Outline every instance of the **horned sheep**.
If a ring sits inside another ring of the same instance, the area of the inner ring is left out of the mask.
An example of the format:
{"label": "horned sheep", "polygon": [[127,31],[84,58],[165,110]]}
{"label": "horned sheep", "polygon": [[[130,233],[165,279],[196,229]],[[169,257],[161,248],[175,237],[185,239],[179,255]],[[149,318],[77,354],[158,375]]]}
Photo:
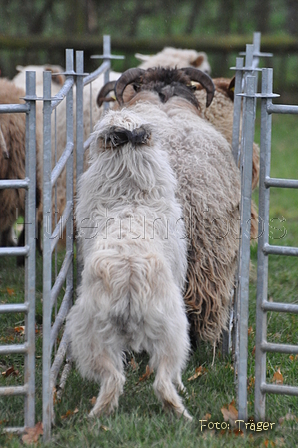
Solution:
{"label": "horned sheep", "polygon": [[150,357],[150,368],[156,370],[154,389],[163,406],[191,420],[174,386],[184,389],[181,379],[181,372],[186,362],[189,349],[188,325],[183,298],[183,294],[187,262],[187,248],[181,207],[175,198],[176,180],[159,135],[160,128],[148,123],[146,118],[129,109],[111,111],[96,125],[90,152],[90,167],[82,176],[79,184],[76,216],[79,233],[83,245],[84,267],[78,299],[68,315],[66,328],[71,342],[71,352],[83,377],[101,382],[100,392],[89,417],[112,412],[118,405],[118,398],[122,391],[125,380],[122,357],[124,350],[147,351]]}
{"label": "horned sheep", "polygon": [[232,156],[230,145],[221,133],[213,126],[200,116],[199,104],[195,92],[197,82],[203,83],[204,88],[207,81],[207,105],[210,105],[214,91],[214,85],[208,75],[191,68],[176,70],[164,68],[143,70],[136,68],[125,72],[116,84],[115,91],[118,102],[115,107],[125,107],[132,108],[162,130],[163,139],[162,143],[169,153],[171,165],[178,179],[177,197],[183,208],[189,242],[188,258],[187,284],[184,296],[195,336],[215,343],[219,339],[228,317],[229,299],[234,280],[238,248],[240,185],[240,175]]}

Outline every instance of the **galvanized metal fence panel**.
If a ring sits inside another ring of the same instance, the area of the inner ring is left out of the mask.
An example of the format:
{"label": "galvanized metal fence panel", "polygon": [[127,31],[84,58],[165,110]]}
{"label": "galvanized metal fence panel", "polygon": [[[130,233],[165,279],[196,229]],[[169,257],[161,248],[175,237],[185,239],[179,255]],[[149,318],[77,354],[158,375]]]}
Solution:
{"label": "galvanized metal fence panel", "polygon": [[[43,437],[44,441],[49,440],[51,433],[51,426],[54,418],[53,401],[53,391],[56,385],[59,372],[64,363],[59,385],[60,393],[63,389],[68,375],[71,369],[71,360],[68,352],[69,342],[66,332],[62,334],[64,321],[75,295],[74,287],[73,268],[74,243],[73,236],[74,177],[73,170],[73,154],[76,158],[76,186],[84,169],[84,153],[89,147],[91,139],[84,140],[84,87],[93,82],[99,75],[104,74],[104,83],[109,81],[110,60],[119,57],[111,55],[110,36],[104,36],[103,62],[99,68],[89,75],[84,73],[84,56],[82,51],[76,51],[76,66],[74,71],[73,50],[66,50],[66,80],[65,84],[55,97],[51,99],[51,78],[50,73],[44,73],[44,193],[44,213],[43,282]],[[53,121],[51,117],[54,110],[66,94],[66,113],[67,141],[65,150],[53,170],[51,170],[53,141],[51,142]],[[67,167],[67,176],[66,189],[67,203],[60,222],[57,223],[56,229],[52,232],[52,205],[53,197],[52,190],[66,163]],[[66,223],[66,254],[60,270],[53,283],[52,275],[53,255],[63,223]],[[77,239],[76,244],[76,263],[77,273],[76,280],[78,285],[80,281],[82,268],[81,245]],[[54,320],[51,316],[60,291],[66,280],[66,288],[64,296],[58,311],[57,305]],[[75,126],[75,143],[73,139],[74,131],[73,97],[72,88],[76,83],[75,94],[75,107],[76,111]],[[52,363],[53,350],[60,330],[61,339]],[[93,129],[92,118],[92,93],[90,99],[90,133]]]}
{"label": "galvanized metal fence panel", "polygon": [[255,364],[255,416],[257,420],[264,420],[266,408],[266,393],[293,395],[298,395],[298,387],[286,385],[270,384],[266,383],[266,352],[272,352],[298,354],[298,345],[270,343],[267,340],[267,315],[269,311],[277,312],[298,313],[298,305],[286,303],[268,302],[268,255],[298,256],[298,247],[269,245],[269,217],[270,187],[289,188],[298,188],[298,179],[279,179],[270,177],[271,147],[272,113],[298,114],[298,106],[272,104],[272,99],[276,96],[273,92],[273,69],[263,69],[261,94],[257,96],[261,97],[261,126],[259,200],[259,229],[258,252],[257,283],[256,339]]}
{"label": "galvanized metal fence panel", "polygon": [[[45,441],[50,437],[53,414],[53,378],[51,378],[52,366],[52,352],[58,336],[73,299],[73,258],[74,254],[73,243],[73,151],[74,147],[73,118],[74,55],[72,50],[66,50],[66,80],[64,85],[55,97],[51,99],[51,72],[44,72],[43,79],[43,147],[44,151],[43,158],[43,280],[43,351],[42,355],[43,363],[42,399],[43,405],[43,431]],[[66,147],[52,171],[52,113],[64,99],[66,103]],[[52,214],[53,206],[53,189],[64,167],[66,167],[66,205],[57,226],[52,231],[53,218]],[[56,275],[54,281],[52,277],[53,257],[59,238],[65,228],[66,234],[66,253],[59,274],[55,265]],[[65,284],[65,291],[59,308],[57,304],[57,298]],[[52,318],[54,311],[56,317]]]}
{"label": "galvanized metal fence panel", "polygon": [[0,113],[26,113],[26,178],[22,180],[0,180],[0,189],[11,188],[26,188],[25,211],[25,245],[22,247],[0,248],[0,256],[16,256],[21,255],[25,256],[25,288],[24,303],[20,304],[4,304],[0,305],[0,314],[9,313],[18,313],[20,312],[25,314],[25,340],[23,344],[0,345],[0,355],[17,354],[25,354],[24,373],[24,386],[0,387],[0,396],[7,396],[20,395],[24,396],[24,427],[9,427],[4,428],[5,431],[14,432],[23,432],[25,428],[34,426],[35,422],[35,280],[36,220],[36,105],[35,72],[26,72],[26,90],[25,105],[0,105]]}

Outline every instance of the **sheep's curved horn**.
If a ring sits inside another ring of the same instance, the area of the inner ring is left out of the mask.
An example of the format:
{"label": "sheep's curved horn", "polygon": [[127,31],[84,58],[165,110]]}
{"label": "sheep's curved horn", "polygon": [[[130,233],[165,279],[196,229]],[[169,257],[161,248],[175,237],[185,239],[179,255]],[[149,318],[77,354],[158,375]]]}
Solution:
{"label": "sheep's curved horn", "polygon": [[102,87],[97,96],[96,103],[97,101],[98,108],[99,106],[100,108],[104,101],[111,101],[114,99],[108,99],[106,98],[107,94],[114,90],[115,89],[116,81],[111,81],[107,83]]}
{"label": "sheep's curved horn", "polygon": [[145,70],[138,68],[133,68],[126,70],[118,80],[116,83],[115,90],[116,99],[120,105],[123,105],[123,93],[127,85],[128,85],[139,79],[141,75],[145,72]]}
{"label": "sheep's curved horn", "polygon": [[182,71],[189,76],[190,76],[191,80],[194,81],[198,82],[205,88],[207,92],[206,107],[209,107],[213,99],[215,90],[215,87],[211,77],[208,74],[197,69],[195,68],[188,67],[180,69]]}

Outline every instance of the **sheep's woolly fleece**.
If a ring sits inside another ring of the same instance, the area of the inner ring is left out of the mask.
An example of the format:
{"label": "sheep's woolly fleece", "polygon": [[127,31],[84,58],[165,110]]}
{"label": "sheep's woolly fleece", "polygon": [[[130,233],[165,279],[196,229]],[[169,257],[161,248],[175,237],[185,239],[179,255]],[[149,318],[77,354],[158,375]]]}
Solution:
{"label": "sheep's woolly fleece", "polygon": [[[101,382],[100,392],[90,416],[99,416],[102,412],[109,413],[116,407],[125,382],[122,358],[123,351],[129,349],[137,351],[146,350],[150,356],[150,367],[156,370],[154,390],[164,405],[190,418],[172,382],[182,388],[181,371],[186,362],[189,349],[188,326],[182,292],[184,286],[187,263],[187,247],[181,209],[175,197],[177,183],[166,152],[160,144],[157,132],[160,128],[148,124],[145,117],[140,117],[130,110],[115,111],[111,111],[97,124],[90,150],[91,161],[89,169],[83,174],[79,184],[77,214],[77,223],[83,246],[84,267],[78,299],[68,315],[67,326],[70,336],[72,353],[83,376]],[[117,144],[118,138],[123,140],[133,132],[139,144]]]}
{"label": "sheep's woolly fleece", "polygon": [[[234,107],[233,94],[229,89],[231,79],[225,78],[215,78],[213,80],[215,88],[214,98],[210,106],[206,109],[206,94],[204,90],[200,88],[196,92],[196,97],[199,102],[201,116],[210,122],[226,139],[232,146],[233,119]],[[259,176],[259,147],[254,141],[253,146],[252,184],[252,191],[258,186]],[[253,242],[257,241],[258,235],[258,215],[257,208],[254,202],[252,200],[251,211],[251,237]]]}
{"label": "sheep's woolly fleece", "polygon": [[143,55],[138,53],[134,56],[142,62],[139,67],[143,69],[148,69],[148,68],[161,66],[165,67],[176,68],[174,67],[180,68],[192,66],[205,72],[210,74],[211,70],[210,65],[208,61],[207,54],[203,52],[198,52],[192,49],[184,49],[169,47],[165,47],[163,50],[154,55]]}
{"label": "sheep's woolly fleece", "polygon": [[141,92],[125,105],[159,129],[162,145],[169,155],[171,165],[178,180],[177,197],[182,207],[189,241],[188,258],[187,284],[184,296],[190,319],[199,337],[213,343],[219,340],[222,331],[226,326],[228,317],[230,296],[234,281],[238,248],[240,187],[240,175],[233,159],[230,147],[227,141],[211,124],[200,118],[198,110],[184,99],[176,97],[171,98],[167,103],[161,104],[157,95],[152,92]]}
{"label": "sheep's woolly fleece", "polygon": [[[1,133],[0,152],[0,179],[24,179],[26,176],[25,164],[26,146],[26,118],[24,113],[0,114],[0,128]],[[24,216],[25,210],[25,189],[0,189],[0,233],[4,232],[11,228],[18,216]],[[0,78],[0,104],[23,104],[24,102],[21,98],[25,96],[25,92],[21,89],[15,86],[14,83],[4,78]],[[40,185],[39,171],[37,167],[37,193],[40,195],[39,189]]]}

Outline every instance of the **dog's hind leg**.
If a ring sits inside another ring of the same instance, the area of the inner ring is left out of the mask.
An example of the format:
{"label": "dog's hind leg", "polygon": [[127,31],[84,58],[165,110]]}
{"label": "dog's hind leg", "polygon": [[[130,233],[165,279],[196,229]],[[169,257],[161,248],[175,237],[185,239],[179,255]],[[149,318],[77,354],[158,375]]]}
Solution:
{"label": "dog's hind leg", "polygon": [[180,389],[185,390],[181,378],[181,373],[186,362],[189,349],[189,340],[187,330],[187,320],[185,315],[182,311],[176,315],[174,307],[172,319],[168,308],[167,325],[163,326],[163,331],[157,339],[151,341],[148,346],[150,357],[150,366],[156,370],[156,377],[153,386],[157,397],[162,401],[164,408],[173,409],[178,415],[182,415],[188,419],[192,419],[185,407],[180,396],[178,394],[174,384]]}
{"label": "dog's hind leg", "polygon": [[105,350],[94,362],[96,373],[97,371],[101,384],[100,391],[95,404],[88,417],[97,417],[104,413],[105,414],[110,414],[114,409],[118,407],[118,399],[123,390],[123,386],[125,381],[125,377],[123,373],[123,365],[121,357],[121,354],[117,355],[113,354],[112,356]]}
{"label": "dog's hind leg", "polygon": [[190,420],[192,420],[192,418],[184,406],[181,398],[178,394],[174,385],[171,379],[168,368],[169,364],[165,356],[161,361],[157,369],[156,376],[153,386],[155,392],[157,396],[161,401],[165,409],[173,410],[176,414],[181,415]]}

